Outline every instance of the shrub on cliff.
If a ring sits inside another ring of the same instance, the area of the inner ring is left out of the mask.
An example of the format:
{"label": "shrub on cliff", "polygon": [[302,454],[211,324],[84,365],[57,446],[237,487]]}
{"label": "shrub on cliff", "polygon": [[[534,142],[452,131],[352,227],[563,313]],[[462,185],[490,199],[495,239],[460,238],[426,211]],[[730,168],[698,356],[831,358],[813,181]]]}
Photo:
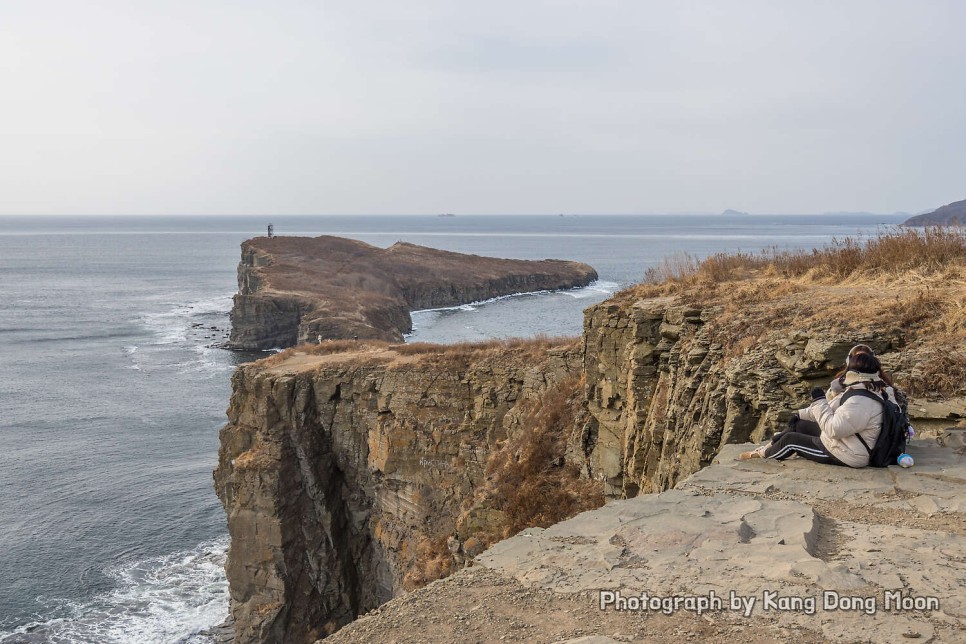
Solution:
{"label": "shrub on cliff", "polygon": [[475,499],[475,506],[498,508],[505,515],[505,524],[489,534],[475,535],[486,545],[515,534],[528,527],[547,527],[571,517],[580,512],[601,506],[604,500],[601,482],[581,479],[578,467],[566,460],[568,439],[580,415],[583,398],[582,378],[576,376],[550,386],[539,398],[524,402],[521,428],[511,436],[491,455],[486,468],[486,483]]}

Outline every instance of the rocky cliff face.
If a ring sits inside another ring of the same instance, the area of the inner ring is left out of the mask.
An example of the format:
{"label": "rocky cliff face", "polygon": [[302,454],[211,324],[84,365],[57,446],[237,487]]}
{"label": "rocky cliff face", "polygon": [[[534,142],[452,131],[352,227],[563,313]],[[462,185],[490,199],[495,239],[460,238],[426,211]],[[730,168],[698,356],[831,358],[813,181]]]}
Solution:
{"label": "rocky cliff face", "polygon": [[541,396],[548,387],[579,372],[579,354],[565,345],[537,350],[500,347],[459,354],[403,355],[386,347],[324,356],[298,354],[244,366],[233,376],[234,391],[215,476],[215,488],[226,509],[232,541],[227,569],[236,639],[243,642],[309,642],[327,634],[400,593],[443,574],[463,560],[463,542],[487,523],[501,522],[500,512],[472,506],[472,498],[483,482],[487,459],[498,443],[520,429],[521,406]]}
{"label": "rocky cliff face", "polygon": [[[534,346],[418,349],[383,345],[320,356],[305,348],[243,367],[236,373],[229,422],[223,431],[216,487],[228,514],[232,546],[227,566],[238,641],[308,641],[331,632],[389,598],[455,568],[481,550],[480,535],[506,535],[507,513],[499,494],[485,495],[495,476],[486,464],[502,449],[504,462],[522,459],[527,446],[517,443],[508,456],[501,440],[522,435],[537,420],[570,434],[567,461],[579,464],[586,479],[602,482],[608,497],[629,497],[669,489],[709,464],[726,444],[758,441],[782,427],[813,385],[825,386],[855,343],[871,344],[896,379],[911,394],[910,413],[919,430],[948,427],[966,416],[962,350],[961,280],[937,279],[927,295],[918,276],[906,283],[836,286],[768,280],[703,288],[701,293],[656,296],[646,288],[628,292],[587,310],[580,348]],[[558,383],[581,381],[583,410],[561,423],[548,413],[533,413],[527,402],[548,398]],[[852,315],[860,301],[862,315]]]}
{"label": "rocky cliff face", "polygon": [[[870,345],[900,384],[915,383],[917,370],[936,360],[934,350],[927,348],[911,327],[870,325],[868,320],[842,320],[834,325],[808,322],[808,308],[800,305],[802,328],[774,325],[767,311],[776,307],[773,301],[728,308],[718,301],[702,305],[679,297],[627,298],[606,301],[585,311],[583,343],[588,411],[591,417],[584,429],[585,472],[604,481],[607,496],[624,498],[668,489],[708,464],[726,443],[758,442],[783,428],[793,413],[808,402],[808,392],[813,386],[827,387],[832,374],[842,366],[850,348],[859,343]],[[913,398],[909,407],[910,418],[919,429],[948,427],[966,416],[966,392],[960,382],[947,392]],[[886,306],[901,300],[893,291],[882,298]]]}
{"label": "rocky cliff face", "polygon": [[325,236],[316,238],[289,237],[257,238],[244,242],[238,270],[239,290],[234,299],[229,348],[246,350],[280,348],[321,339],[374,339],[400,342],[411,329],[410,310],[458,305],[510,294],[586,286],[598,277],[594,269],[584,263],[555,260],[511,260],[448,252],[401,242],[385,249],[348,239]]}

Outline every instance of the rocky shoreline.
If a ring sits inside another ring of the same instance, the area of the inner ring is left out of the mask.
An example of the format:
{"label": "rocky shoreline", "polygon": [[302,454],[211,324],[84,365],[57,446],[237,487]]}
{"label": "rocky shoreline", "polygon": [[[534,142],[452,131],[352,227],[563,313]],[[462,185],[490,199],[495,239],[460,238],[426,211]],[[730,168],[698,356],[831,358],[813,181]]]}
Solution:
{"label": "rocky shoreline", "polygon": [[315,237],[260,237],[244,241],[238,271],[239,290],[233,301],[231,334],[225,348],[239,350],[283,349],[301,343],[337,339],[376,339],[399,342],[412,328],[410,311],[466,304],[512,294],[583,287],[597,279],[597,273],[587,264],[561,260],[510,260],[449,252],[401,242],[385,249],[354,240],[329,236]]}

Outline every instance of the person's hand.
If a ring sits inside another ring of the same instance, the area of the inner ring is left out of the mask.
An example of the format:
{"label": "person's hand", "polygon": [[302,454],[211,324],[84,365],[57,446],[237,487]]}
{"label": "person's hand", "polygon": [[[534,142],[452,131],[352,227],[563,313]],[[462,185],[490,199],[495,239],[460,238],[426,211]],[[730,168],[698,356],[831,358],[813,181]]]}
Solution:
{"label": "person's hand", "polygon": [[811,396],[813,402],[825,398],[825,392],[822,388],[816,387],[811,390]]}

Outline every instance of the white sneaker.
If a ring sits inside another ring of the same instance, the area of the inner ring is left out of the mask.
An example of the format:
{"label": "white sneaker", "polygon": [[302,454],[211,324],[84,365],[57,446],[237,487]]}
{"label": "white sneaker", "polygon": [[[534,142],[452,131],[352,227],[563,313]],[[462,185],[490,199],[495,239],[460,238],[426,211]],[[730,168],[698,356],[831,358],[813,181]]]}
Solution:
{"label": "white sneaker", "polygon": [[770,444],[766,444],[759,447],[754,450],[740,454],[738,458],[740,460],[747,460],[755,458],[765,458],[765,451]]}

